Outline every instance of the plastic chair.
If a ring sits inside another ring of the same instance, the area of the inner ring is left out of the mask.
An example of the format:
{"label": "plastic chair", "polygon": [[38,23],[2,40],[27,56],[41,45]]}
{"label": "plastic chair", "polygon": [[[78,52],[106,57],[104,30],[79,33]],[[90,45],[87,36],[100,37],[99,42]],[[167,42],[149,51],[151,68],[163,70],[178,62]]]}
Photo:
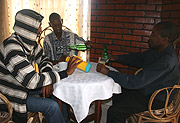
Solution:
{"label": "plastic chair", "polygon": [[[149,111],[139,112],[141,113],[137,113],[134,115],[138,117],[137,118],[138,123],[145,122],[167,122],[178,123],[179,114],[180,108],[180,97],[179,99],[180,93],[180,85],[175,85],[172,87],[168,87],[160,89],[154,92],[151,97],[149,101],[148,110]],[[153,102],[156,96],[163,91],[165,91],[167,95],[166,96],[164,108],[156,110],[152,110],[152,108]],[[173,101],[170,104],[169,101],[170,97],[173,91],[177,90],[175,91],[177,91]]]}

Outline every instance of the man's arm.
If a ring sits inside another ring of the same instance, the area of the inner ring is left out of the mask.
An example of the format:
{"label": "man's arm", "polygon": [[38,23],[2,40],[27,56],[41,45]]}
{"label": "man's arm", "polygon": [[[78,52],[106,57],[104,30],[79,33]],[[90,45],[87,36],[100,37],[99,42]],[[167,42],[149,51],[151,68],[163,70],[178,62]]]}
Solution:
{"label": "man's arm", "polygon": [[131,66],[132,67],[141,68],[143,63],[142,53],[138,52],[139,53],[133,53],[121,55],[118,55],[114,56],[116,55],[111,55],[110,53],[109,57],[109,60],[112,62],[117,62],[121,64]]}
{"label": "man's arm", "polygon": [[[17,43],[17,41],[11,40],[11,42],[9,42],[4,46],[4,50],[7,53],[3,54],[5,59],[4,60],[7,68],[13,77],[17,79],[17,81],[25,87],[29,89],[34,89],[51,84],[55,83],[60,80],[60,77],[57,72],[53,71],[38,73],[35,71],[34,67],[29,60],[23,49],[20,44]],[[51,68],[51,66],[52,65],[48,64],[49,66],[45,68]],[[37,55],[36,59],[37,58],[39,60]],[[43,64],[41,67],[43,68]],[[41,51],[42,50],[38,51],[41,52]],[[44,61],[43,61],[44,63],[46,62]],[[15,56],[17,57],[14,57]]]}
{"label": "man's arm", "polygon": [[[150,65],[142,70],[136,75],[132,74],[128,74],[114,71],[109,70],[107,67],[101,64],[98,64],[97,67],[97,72],[99,72],[108,76],[112,78],[115,82],[119,84],[123,87],[129,89],[140,89],[152,83],[157,81],[158,83],[158,79],[162,78],[164,76],[168,73],[169,69],[170,69],[168,64],[166,64],[160,63],[162,64],[156,63],[158,64],[154,64]],[[174,67],[173,69],[175,69]]]}
{"label": "man's arm", "polygon": [[[165,77],[167,77],[166,74],[170,73],[170,69],[172,70],[176,68],[170,68],[168,64],[163,63],[159,64],[160,63],[154,63],[156,64],[149,65],[149,66],[142,69],[137,75],[131,74],[122,73],[118,72],[110,71],[107,73],[108,76],[114,79],[114,81],[118,83],[123,87],[130,89],[140,89],[152,83],[155,83],[162,82]],[[167,81],[166,79],[165,81]]]}
{"label": "man's arm", "polygon": [[[60,76],[61,79],[68,77],[67,76],[72,74],[76,68],[77,66],[78,65],[83,61],[76,57],[71,57],[68,63],[67,69],[63,71],[58,72]],[[52,84],[50,85],[44,86],[41,90],[43,97],[43,98],[48,97],[50,96],[48,95],[51,95],[53,91],[53,85]],[[76,62],[79,61],[80,60],[80,62]]]}

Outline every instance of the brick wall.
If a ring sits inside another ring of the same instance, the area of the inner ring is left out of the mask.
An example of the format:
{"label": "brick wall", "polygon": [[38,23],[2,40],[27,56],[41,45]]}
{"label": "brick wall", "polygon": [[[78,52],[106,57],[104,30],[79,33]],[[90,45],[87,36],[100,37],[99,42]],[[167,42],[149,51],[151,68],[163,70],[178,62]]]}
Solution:
{"label": "brick wall", "polygon": [[[132,52],[141,52],[147,50],[148,46],[148,37],[154,24],[159,22],[161,21],[162,9],[163,5],[162,0],[92,0],[91,7],[91,40],[94,44],[93,45],[93,49],[91,49],[90,54],[90,61],[92,61],[97,62],[98,58],[102,55],[103,47],[103,45],[106,45],[109,53],[110,54],[116,55],[125,54]],[[135,68],[130,67],[116,63],[109,63],[109,64],[122,72],[131,73],[135,72]]]}
{"label": "brick wall", "polygon": [[178,27],[178,31],[180,32],[180,0],[165,0],[163,1],[162,14],[162,21],[171,21],[175,23]]}

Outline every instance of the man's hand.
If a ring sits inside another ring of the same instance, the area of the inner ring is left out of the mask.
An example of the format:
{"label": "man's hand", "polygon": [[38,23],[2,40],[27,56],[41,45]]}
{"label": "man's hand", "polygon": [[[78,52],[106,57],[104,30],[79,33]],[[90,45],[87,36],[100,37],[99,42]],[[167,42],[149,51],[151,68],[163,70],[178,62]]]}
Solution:
{"label": "man's hand", "polygon": [[48,97],[52,94],[53,90],[53,85],[51,85],[53,84],[42,87],[41,91],[43,98]]}
{"label": "man's hand", "polygon": [[68,65],[66,71],[68,75],[71,75],[79,64],[83,61],[82,60],[78,58],[73,56],[74,57],[71,57],[68,63]]}
{"label": "man's hand", "polygon": [[96,71],[101,73],[107,75],[107,74],[109,71],[110,70],[106,67],[104,67],[106,66],[100,63],[98,63],[96,69]]}
{"label": "man's hand", "polygon": [[91,49],[92,47],[92,42],[88,40],[88,42],[87,40],[85,44],[88,49]]}

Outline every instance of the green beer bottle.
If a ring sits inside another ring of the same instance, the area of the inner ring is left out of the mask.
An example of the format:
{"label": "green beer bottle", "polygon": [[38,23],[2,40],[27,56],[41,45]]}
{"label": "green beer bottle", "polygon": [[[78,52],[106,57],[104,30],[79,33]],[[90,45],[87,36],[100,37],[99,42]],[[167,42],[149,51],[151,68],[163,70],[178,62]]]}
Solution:
{"label": "green beer bottle", "polygon": [[106,46],[105,44],[104,46],[102,58],[106,61],[106,64],[108,64],[109,60],[109,58]]}
{"label": "green beer bottle", "polygon": [[83,51],[87,49],[86,45],[84,44],[77,44],[75,45],[70,45],[69,48],[73,50],[79,50]]}

